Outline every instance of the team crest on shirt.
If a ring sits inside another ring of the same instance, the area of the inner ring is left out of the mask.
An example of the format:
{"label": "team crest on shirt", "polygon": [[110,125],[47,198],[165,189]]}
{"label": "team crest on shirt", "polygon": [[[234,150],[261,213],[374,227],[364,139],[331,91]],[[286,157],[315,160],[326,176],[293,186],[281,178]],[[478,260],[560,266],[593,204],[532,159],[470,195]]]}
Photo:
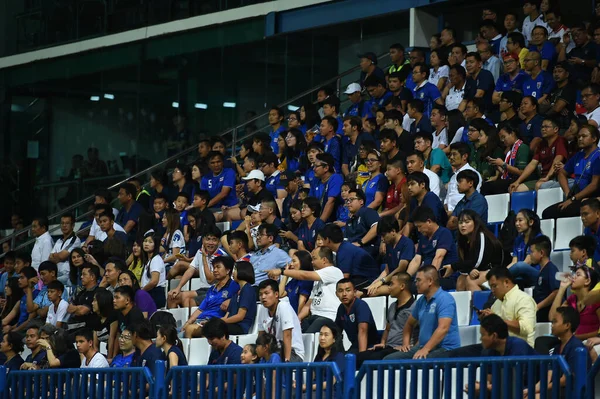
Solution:
{"label": "team crest on shirt", "polygon": [[431,305],[429,309],[429,313],[435,313],[437,305],[438,304],[435,303],[431,304]]}
{"label": "team crest on shirt", "polygon": [[397,251],[397,258],[400,258],[401,251]]}
{"label": "team crest on shirt", "polygon": [[421,92],[419,94],[420,99],[423,99],[424,98],[424,94],[425,93]]}
{"label": "team crest on shirt", "polygon": [[542,284],[543,279],[541,275],[538,279],[538,286],[541,286]]}
{"label": "team crest on shirt", "polygon": [[531,130],[532,125],[530,124],[527,125],[527,130]]}
{"label": "team crest on shirt", "polygon": [[437,246],[437,240],[433,240],[432,242],[432,246],[435,247]]}
{"label": "team crest on shirt", "polygon": [[350,314],[349,317],[350,321],[354,323],[355,321],[355,314]]}
{"label": "team crest on shirt", "polygon": [[222,293],[222,298],[227,299],[228,295],[228,291],[226,290],[225,289]]}
{"label": "team crest on shirt", "polygon": [[537,82],[537,89],[540,89],[542,84],[542,82]]}

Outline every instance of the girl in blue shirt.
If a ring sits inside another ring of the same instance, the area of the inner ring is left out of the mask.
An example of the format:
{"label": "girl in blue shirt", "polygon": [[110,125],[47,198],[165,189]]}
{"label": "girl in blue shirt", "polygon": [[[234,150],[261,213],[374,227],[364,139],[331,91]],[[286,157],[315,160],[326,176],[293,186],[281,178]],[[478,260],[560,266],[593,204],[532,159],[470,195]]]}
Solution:
{"label": "girl in blue shirt", "polygon": [[366,164],[371,177],[364,183],[362,187],[366,197],[365,205],[369,208],[377,210],[382,206],[388,189],[388,181],[386,177],[382,172],[382,167],[381,154],[376,150],[372,150],[367,153]]}
{"label": "girl in blue shirt", "polygon": [[256,291],[252,285],[255,283],[255,276],[253,267],[251,263],[247,261],[239,261],[235,263],[232,275],[234,281],[238,284],[240,288],[238,292],[234,294],[230,301],[226,315],[222,318],[227,324],[230,335],[240,335],[248,333],[254,322],[257,310],[256,297]]}
{"label": "girl in blue shirt", "polygon": [[[279,285],[279,294],[281,298],[287,296],[290,304],[296,313],[298,314],[305,304],[310,296],[314,282],[294,279],[290,279],[286,276],[282,276]],[[312,264],[312,258],[309,252],[302,250],[294,252],[292,256],[292,260],[286,269],[310,271],[314,271]]]}
{"label": "girl in blue shirt", "polygon": [[516,214],[515,225],[518,235],[515,239],[512,256],[513,256],[512,262],[507,266],[516,281],[526,287],[535,285],[539,272],[539,265],[531,263],[529,244],[533,238],[541,235],[540,219],[536,213],[528,209],[522,209]]}
{"label": "girl in blue shirt", "polygon": [[182,344],[177,335],[177,331],[175,327],[171,325],[164,325],[159,328],[157,332],[156,342],[155,343],[156,347],[162,349],[167,359],[167,371],[171,368],[177,366],[187,366],[188,364],[187,360],[183,352]]}
{"label": "girl in blue shirt", "polygon": [[302,221],[297,231],[298,245],[298,249],[311,251],[315,248],[316,234],[319,231],[326,225],[319,217],[321,213],[321,205],[319,200],[313,197],[308,197],[303,202],[301,210]]}
{"label": "girl in blue shirt", "polygon": [[287,165],[287,170],[294,171],[299,171],[302,173],[306,172],[307,162],[305,154],[307,145],[303,133],[298,129],[289,128],[291,129],[284,134],[286,146],[285,154],[285,158]]}
{"label": "girl in blue shirt", "polygon": [[[263,364],[264,363],[282,363],[281,358],[278,352],[278,345],[277,340],[275,336],[269,333],[265,334],[259,335],[256,341],[256,351],[257,355],[260,359],[259,363]],[[276,380],[273,378],[273,382]]]}

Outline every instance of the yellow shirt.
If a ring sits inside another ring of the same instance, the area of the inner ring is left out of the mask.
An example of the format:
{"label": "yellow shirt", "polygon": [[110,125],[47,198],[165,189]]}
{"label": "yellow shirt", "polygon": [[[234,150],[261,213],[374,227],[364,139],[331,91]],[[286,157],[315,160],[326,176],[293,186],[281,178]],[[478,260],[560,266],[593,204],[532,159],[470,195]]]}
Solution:
{"label": "yellow shirt", "polygon": [[520,334],[515,334],[509,328],[509,335],[518,337],[527,341],[530,346],[534,346],[535,337],[536,315],[537,304],[533,298],[521,290],[516,284],[505,296],[503,300],[497,299],[491,307],[491,311],[505,320],[519,320]]}
{"label": "yellow shirt", "polygon": [[365,182],[369,179],[370,174],[365,164],[361,164],[357,169],[357,175],[356,182],[359,187],[362,187]]}
{"label": "yellow shirt", "polygon": [[129,266],[129,270],[134,274],[138,281],[138,284],[141,280],[141,278],[144,267],[143,266],[141,259],[138,259],[136,263],[135,261]]}
{"label": "yellow shirt", "polygon": [[529,53],[529,50],[525,48],[522,48],[518,55],[521,67],[521,69],[524,69],[525,67],[525,59]]}

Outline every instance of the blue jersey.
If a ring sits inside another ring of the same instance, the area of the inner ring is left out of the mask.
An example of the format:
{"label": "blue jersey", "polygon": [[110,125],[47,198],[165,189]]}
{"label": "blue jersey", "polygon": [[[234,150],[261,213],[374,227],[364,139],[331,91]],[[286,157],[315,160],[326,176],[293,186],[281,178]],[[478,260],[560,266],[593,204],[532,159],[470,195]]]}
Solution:
{"label": "blue jersey", "polygon": [[[277,198],[277,190],[283,190],[285,189],[283,185],[280,180],[281,176],[280,170],[276,170],[272,175],[266,178],[265,184],[265,188],[272,194],[274,198]],[[290,170],[294,170],[292,169],[290,168]]]}
{"label": "blue jersey", "polygon": [[[328,180],[324,184],[320,179],[315,178],[311,184],[309,196],[317,198],[320,202],[323,210],[325,205],[330,197],[336,198],[340,198],[341,192],[341,188],[345,178],[340,174],[332,174]],[[332,212],[331,219],[335,218],[335,212]]]}
{"label": "blue jersey", "polygon": [[230,279],[225,286],[218,290],[215,285],[211,286],[208,291],[205,298],[198,308],[202,311],[198,317],[198,320],[208,319],[212,317],[217,317],[222,318],[225,314],[225,312],[221,310],[222,303],[228,299],[231,299],[240,289],[238,284],[234,281]]}
{"label": "blue jersey", "polygon": [[438,249],[445,249],[446,253],[441,264],[442,266],[451,264],[458,261],[457,249],[451,231],[444,227],[440,226],[434,233],[430,239],[421,234],[420,236],[417,248],[417,254],[422,256],[422,264],[427,265],[431,264],[435,257],[435,254]]}
{"label": "blue jersey", "polygon": [[[247,309],[244,319],[238,323],[238,324],[246,334],[247,334],[255,320],[257,310],[256,295],[256,290],[252,285],[247,283],[233,296],[229,304],[228,310],[229,317],[237,314],[241,308]],[[247,255],[248,260],[249,262],[249,255]],[[241,261],[239,258],[237,262]]]}
{"label": "blue jersey", "polygon": [[370,118],[371,117],[375,117],[376,112],[378,109],[383,107],[387,100],[393,98],[393,93],[387,90],[381,97],[375,98],[372,97],[366,104],[368,111],[366,116]]}
{"label": "blue jersey", "polygon": [[341,172],[341,141],[339,137],[335,136],[324,142],[324,151],[329,154],[333,156],[334,160],[334,167],[336,172]]}
{"label": "blue jersey", "polygon": [[441,98],[441,93],[437,87],[431,83],[427,82],[426,83],[414,88],[413,93],[414,98],[423,101],[424,105],[424,109],[423,114],[425,118],[429,119],[432,110],[436,100]]}
{"label": "blue jersey", "polygon": [[516,91],[521,92],[523,91],[523,85],[525,81],[529,76],[529,75],[522,71],[518,71],[520,72],[512,79],[508,73],[502,74],[496,82],[495,91],[498,92]]}
{"label": "blue jersey", "polygon": [[579,151],[568,160],[564,167],[564,169],[569,176],[573,176],[578,185],[579,189],[582,190],[590,184],[593,176],[597,176],[600,175],[600,150],[596,148],[586,159],[584,151]]}
{"label": "blue jersey", "polygon": [[222,205],[229,206],[235,206],[238,202],[235,189],[236,177],[235,173],[232,169],[224,168],[219,175],[214,176],[212,171],[202,178],[201,185],[201,189],[208,191],[210,198],[216,197],[225,186],[231,188],[227,196],[223,200],[218,203],[213,205],[213,207],[221,207]]}
{"label": "blue jersey", "polygon": [[312,251],[314,249],[316,240],[317,233],[326,225],[320,218],[317,218],[309,228],[307,221],[305,220],[302,221],[297,231],[297,236],[300,241],[302,241],[305,247],[308,251]]}
{"label": "blue jersey", "polygon": [[555,85],[553,77],[551,74],[545,71],[541,71],[535,79],[530,76],[524,81],[523,86],[523,96],[531,96],[539,100],[542,96],[547,94],[549,95],[554,88]]}
{"label": "blue jersey", "polygon": [[366,116],[369,113],[368,108],[368,103],[363,101],[361,101],[361,102],[353,104],[347,109],[344,115],[345,116],[356,116],[362,118]]}
{"label": "blue jersey", "polygon": [[367,347],[371,347],[379,342],[376,326],[372,313],[367,303],[360,299],[356,298],[348,311],[343,304],[340,304],[338,310],[335,322],[340,330],[345,332],[348,338],[352,343],[352,347],[356,349],[358,348],[358,336],[359,324],[363,323],[367,323],[368,327],[367,338]]}
{"label": "blue jersey", "polygon": [[523,121],[519,126],[519,129],[521,136],[526,143],[530,143],[533,139],[537,137],[541,138],[541,126],[543,122],[544,117],[539,114],[537,114],[527,122]]}
{"label": "blue jersey", "polygon": [[409,262],[413,259],[415,254],[414,245],[413,241],[409,238],[405,236],[401,236],[400,240],[398,242],[394,247],[386,245],[385,261],[388,267],[388,271],[391,272],[395,270],[398,266],[401,260],[406,260]]}
{"label": "blue jersey", "polygon": [[314,284],[314,281],[299,280],[295,279],[291,279],[285,286],[285,290],[290,304],[296,313],[300,311],[299,307],[299,303],[300,295],[304,295],[309,298]]}
{"label": "blue jersey", "polygon": [[276,155],[279,151],[278,139],[281,132],[283,132],[287,129],[282,125],[277,130],[273,131],[270,132],[271,142],[271,148]]}
{"label": "blue jersey", "polygon": [[[375,199],[376,192],[379,192],[383,194],[384,200],[388,189],[389,183],[386,176],[381,173],[368,180],[364,183],[362,187],[366,197],[365,206],[369,206]],[[381,206],[384,202],[382,201]]]}

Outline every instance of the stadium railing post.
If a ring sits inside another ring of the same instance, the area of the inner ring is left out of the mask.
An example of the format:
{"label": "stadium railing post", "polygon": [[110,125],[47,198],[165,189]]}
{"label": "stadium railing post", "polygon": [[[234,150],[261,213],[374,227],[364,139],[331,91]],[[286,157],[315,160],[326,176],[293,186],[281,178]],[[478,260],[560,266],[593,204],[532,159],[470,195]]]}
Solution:
{"label": "stadium railing post", "polygon": [[0,366],[0,399],[4,399],[6,397],[7,385],[7,372],[5,367],[4,366]]}
{"label": "stadium railing post", "polygon": [[165,397],[164,392],[166,392],[165,384],[166,362],[164,361],[157,360],[155,364],[155,368],[154,383],[151,392],[151,396],[152,395],[150,399],[162,399]]}
{"label": "stadium railing post", "polygon": [[356,380],[356,359],[354,354],[345,354],[345,367],[343,379],[343,385],[344,389],[343,392],[343,398],[350,399],[354,397],[354,392]]}
{"label": "stadium railing post", "polygon": [[575,365],[575,369],[571,371],[574,375],[572,389],[573,387],[573,397],[583,397],[582,393],[585,393],[587,374],[587,351],[582,348],[577,348],[575,351],[575,356],[576,360]]}

